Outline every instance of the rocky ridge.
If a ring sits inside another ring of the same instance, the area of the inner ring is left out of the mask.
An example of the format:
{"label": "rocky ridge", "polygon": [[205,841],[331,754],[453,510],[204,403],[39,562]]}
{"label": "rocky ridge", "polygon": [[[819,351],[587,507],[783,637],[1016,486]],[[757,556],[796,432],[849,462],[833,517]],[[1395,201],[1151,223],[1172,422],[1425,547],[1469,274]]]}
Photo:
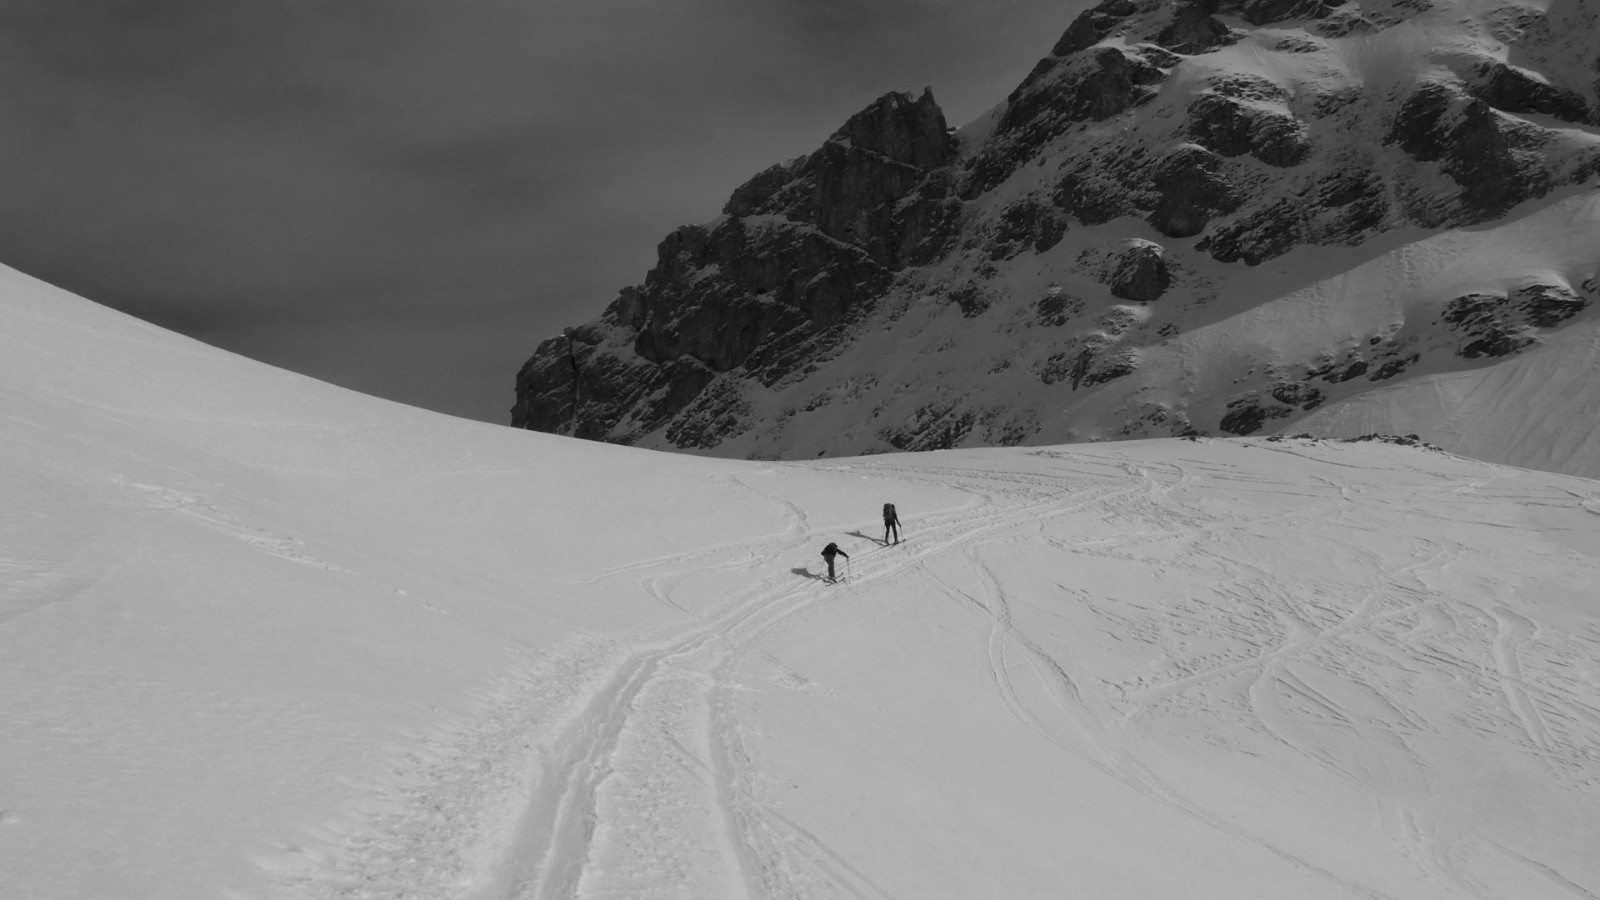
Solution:
{"label": "rocky ridge", "polygon": [[670,234],[643,284],[624,290],[599,318],[542,343],[518,375],[513,425],[597,439],[740,456],[779,457],[1184,434],[1245,434],[1284,427],[1314,409],[1394,381],[1484,364],[1537,349],[1547,335],[1577,322],[1599,293],[1600,249],[1504,266],[1471,282],[1442,277],[1467,241],[1450,237],[1512,221],[1575,191],[1600,172],[1600,54],[1595,11],[1566,0],[1539,5],[1391,0],[1333,3],[1322,0],[1108,0],[1081,15],[1002,105],[955,133],[930,95],[889,94],[850,118],[816,153],[764,171],[736,190],[717,220]]}

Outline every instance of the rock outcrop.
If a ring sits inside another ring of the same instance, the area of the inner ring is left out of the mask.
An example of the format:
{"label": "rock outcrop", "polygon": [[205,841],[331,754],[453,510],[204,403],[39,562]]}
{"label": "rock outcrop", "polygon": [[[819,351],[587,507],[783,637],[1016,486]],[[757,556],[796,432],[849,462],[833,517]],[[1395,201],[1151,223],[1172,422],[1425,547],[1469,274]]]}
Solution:
{"label": "rock outcrop", "polygon": [[543,343],[518,375],[512,425],[593,438],[617,438],[618,424],[639,435],[660,428],[697,398],[718,374],[746,367],[760,380],[772,382],[804,363],[811,343],[844,321],[859,304],[883,294],[894,271],[935,257],[953,232],[960,210],[949,174],[940,170],[953,158],[954,142],[930,90],[919,96],[888,94],[857,114],[812,155],[764,171],[734,191],[717,223],[680,228],[659,245],[657,262],[642,286],[625,290],[597,322]]}
{"label": "rock outcrop", "polygon": [[[1484,227],[1600,173],[1596,55],[1568,21],[1522,6],[1485,12],[1439,0],[1367,0],[1358,6],[1321,0],[1108,0],[1080,15],[999,108],[963,130],[951,131],[931,94],[889,94],[857,113],[812,154],[762,171],[733,192],[718,219],[668,235],[642,284],[625,289],[598,319],[543,342],[518,375],[513,425],[591,438],[744,456],[787,456],[1169,434],[1243,434],[1287,424],[1312,409],[1391,381],[1528,352],[1593,301],[1594,271],[1563,271],[1544,281],[1487,278],[1470,290],[1408,283],[1371,298],[1366,337],[1351,338],[1350,315],[1307,304],[1327,339],[1304,359],[1262,351],[1265,324],[1215,335],[1216,323],[1298,300],[1329,263],[1304,264],[1335,250],[1356,265],[1376,237]],[[1443,36],[1434,50],[1393,29],[1415,19],[1418,32]]]}

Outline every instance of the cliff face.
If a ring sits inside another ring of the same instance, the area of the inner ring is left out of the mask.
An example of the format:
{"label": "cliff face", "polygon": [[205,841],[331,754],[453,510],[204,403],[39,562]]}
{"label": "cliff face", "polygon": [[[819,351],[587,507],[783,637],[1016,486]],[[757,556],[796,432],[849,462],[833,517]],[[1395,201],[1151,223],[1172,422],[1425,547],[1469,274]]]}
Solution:
{"label": "cliff face", "polygon": [[769,383],[805,363],[819,339],[888,288],[899,269],[936,257],[961,214],[947,169],[956,145],[930,92],[918,98],[891,93],[854,116],[813,155],[767,169],[736,190],[716,222],[680,228],[658,246],[658,262],[641,286],[625,290],[599,320],[543,342],[518,377],[513,425],[600,439],[626,439],[665,427],[723,373],[734,371]]}
{"label": "cliff face", "polygon": [[789,456],[1196,433],[1250,433],[1393,380],[1469,367],[1532,349],[1576,318],[1594,298],[1600,254],[1542,258],[1536,248],[1476,282],[1446,279],[1452,245],[1432,238],[1510,221],[1600,172],[1600,59],[1595,12],[1572,0],[1542,6],[1390,0],[1340,4],[1316,0],[1107,0],[1073,21],[1051,52],[995,111],[952,135],[931,95],[889,94],[854,116],[814,154],[764,171],[735,191],[718,220],[669,235],[643,285],[626,289],[600,318],[541,344],[518,376],[513,425],[586,437],[736,455]]}

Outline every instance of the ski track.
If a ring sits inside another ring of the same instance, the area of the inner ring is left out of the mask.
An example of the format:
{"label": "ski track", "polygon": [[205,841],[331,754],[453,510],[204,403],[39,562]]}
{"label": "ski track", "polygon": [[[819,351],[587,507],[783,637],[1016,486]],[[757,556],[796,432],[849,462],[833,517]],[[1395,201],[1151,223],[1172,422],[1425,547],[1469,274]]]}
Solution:
{"label": "ski track", "polygon": [[[1486,609],[1466,607],[1426,585],[1460,558],[1458,547],[1420,537],[1385,553],[1347,552],[1336,561],[1349,570],[1340,591],[1312,588],[1250,555],[1250,537],[1315,521],[1361,530],[1370,526],[1349,516],[1352,486],[1324,477],[1302,485],[1303,504],[1255,517],[1221,517],[1185,500],[1185,487],[1238,477],[1219,465],[1169,466],[1039,450],[1037,471],[1000,472],[864,461],[825,468],[963,490],[970,502],[919,517],[913,541],[861,554],[848,583],[830,587],[782,570],[719,602],[678,597],[686,577],[707,568],[763,572],[841,526],[818,526],[797,506],[730,474],[723,483],[781,505],[790,523],[783,532],[679,555],[649,558],[594,572],[574,584],[628,578],[638,592],[682,614],[678,627],[629,644],[582,645],[543,665],[567,694],[543,697],[507,725],[479,783],[456,790],[459,807],[518,780],[520,807],[485,825],[435,824],[429,835],[456,832],[453,860],[422,867],[432,879],[411,892],[381,892],[398,881],[376,873],[414,865],[428,853],[417,839],[348,839],[343,854],[318,866],[280,866],[280,879],[309,897],[428,896],[496,900],[549,900],[572,897],[839,897],[886,900],[895,896],[838,848],[764,799],[764,776],[740,713],[739,665],[754,654],[773,663],[782,686],[804,691],[806,682],[759,646],[764,638],[882,580],[922,577],[987,623],[988,674],[999,701],[1027,729],[1149,799],[1354,896],[1380,900],[1391,896],[1237,824],[1154,771],[1135,751],[1140,726],[1174,712],[1232,703],[1246,709],[1253,728],[1287,752],[1357,786],[1379,789],[1381,827],[1427,879],[1465,897],[1499,896],[1473,874],[1469,854],[1486,839],[1443,831],[1431,797],[1414,793],[1428,779],[1414,742],[1466,727],[1497,734],[1514,725],[1521,741],[1559,779],[1593,774],[1600,708],[1529,675],[1529,648],[1541,629],[1508,601]],[[1080,554],[1138,561],[1143,550],[1174,539],[1188,542],[1188,551],[1166,560],[1204,573],[1221,602],[1153,607],[1068,592],[1117,631],[1166,649],[1176,674],[1124,684],[1087,681],[1015,621],[1014,601],[988,556],[1044,545]],[[1371,680],[1372,669],[1492,685],[1504,699],[1504,708],[1455,714],[1461,721],[1429,721],[1412,712],[1390,683]],[[368,823],[367,831],[417,830],[418,809],[437,803],[437,786],[419,788],[398,813]],[[1494,848],[1567,896],[1595,897],[1579,882],[1514,850]],[[1103,534],[1066,539],[1050,531],[1055,521],[1100,514]],[[1567,636],[1557,665],[1600,647],[1596,637]],[[1181,649],[1202,636],[1238,649],[1187,656]],[[1566,500],[1591,510],[1592,499],[1574,494]],[[207,526],[234,528],[206,511]],[[1469,481],[1458,488],[1464,497],[1484,485]]]}
{"label": "ski track", "polygon": [[[991,569],[983,563],[978,551],[981,544],[968,545],[964,556],[982,589],[978,598],[934,576],[947,593],[983,612],[991,623],[988,642],[990,677],[997,693],[1013,716],[1049,743],[1084,760],[1136,792],[1227,836],[1260,848],[1308,874],[1332,883],[1356,896],[1385,900],[1389,896],[1366,888],[1290,852],[1265,838],[1252,834],[1197,805],[1168,782],[1158,777],[1125,748],[1121,736],[1127,721],[1109,723],[1089,710],[1075,682],[1058,661],[1014,626],[1006,594]],[[1008,649],[1014,646],[1022,651],[1028,668],[1049,691],[1057,712],[1063,714],[1081,738],[1063,737],[1050,727],[1048,717],[1029,708],[1013,679]]]}
{"label": "ski track", "polygon": [[[758,797],[759,787],[729,688],[733,669],[766,633],[836,594],[820,584],[779,577],[764,580],[746,595],[695,619],[693,625],[662,644],[639,646],[578,709],[553,727],[525,815],[501,869],[470,897],[523,900],[581,896],[712,896],[738,893],[766,897],[839,896],[876,899],[892,897],[841,853]],[[997,474],[965,506],[920,517],[917,539],[894,552],[861,553],[845,591],[898,573],[979,535],[1033,520],[1049,506],[1060,506],[1065,494],[1075,508],[1130,489],[1099,486],[1074,493],[1057,478]],[[585,584],[633,574],[644,594],[681,612],[689,608],[673,598],[674,583],[712,555],[728,559],[721,568],[758,569],[816,539],[802,511],[787,503],[792,524],[782,535],[722,546],[694,556],[635,561],[589,576]],[[912,468],[864,464],[857,471],[890,471],[907,481],[942,485],[947,479]],[[723,877],[714,883],[685,883],[712,868],[702,856],[707,840],[717,843]],[[1016,505],[998,499],[1033,498]],[[761,494],[739,479],[731,482]]]}

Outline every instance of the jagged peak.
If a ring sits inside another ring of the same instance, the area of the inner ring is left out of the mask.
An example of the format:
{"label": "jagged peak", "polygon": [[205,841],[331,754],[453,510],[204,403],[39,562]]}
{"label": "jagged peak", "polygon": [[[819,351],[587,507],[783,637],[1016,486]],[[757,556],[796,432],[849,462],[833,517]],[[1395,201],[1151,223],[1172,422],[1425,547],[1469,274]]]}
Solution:
{"label": "jagged peak", "polygon": [[931,170],[949,163],[956,154],[956,143],[929,86],[918,97],[906,92],[887,92],[853,115],[812,154],[769,167],[735,189],[722,211],[727,215],[744,216],[776,211],[779,196],[797,181],[814,172],[831,150],[846,149],[872,155],[886,162],[919,170]]}
{"label": "jagged peak", "polygon": [[934,98],[931,87],[927,87],[918,98],[904,92],[889,92],[850,117],[829,141],[845,141],[853,146],[917,168],[930,169],[945,164],[954,153],[944,115]]}

